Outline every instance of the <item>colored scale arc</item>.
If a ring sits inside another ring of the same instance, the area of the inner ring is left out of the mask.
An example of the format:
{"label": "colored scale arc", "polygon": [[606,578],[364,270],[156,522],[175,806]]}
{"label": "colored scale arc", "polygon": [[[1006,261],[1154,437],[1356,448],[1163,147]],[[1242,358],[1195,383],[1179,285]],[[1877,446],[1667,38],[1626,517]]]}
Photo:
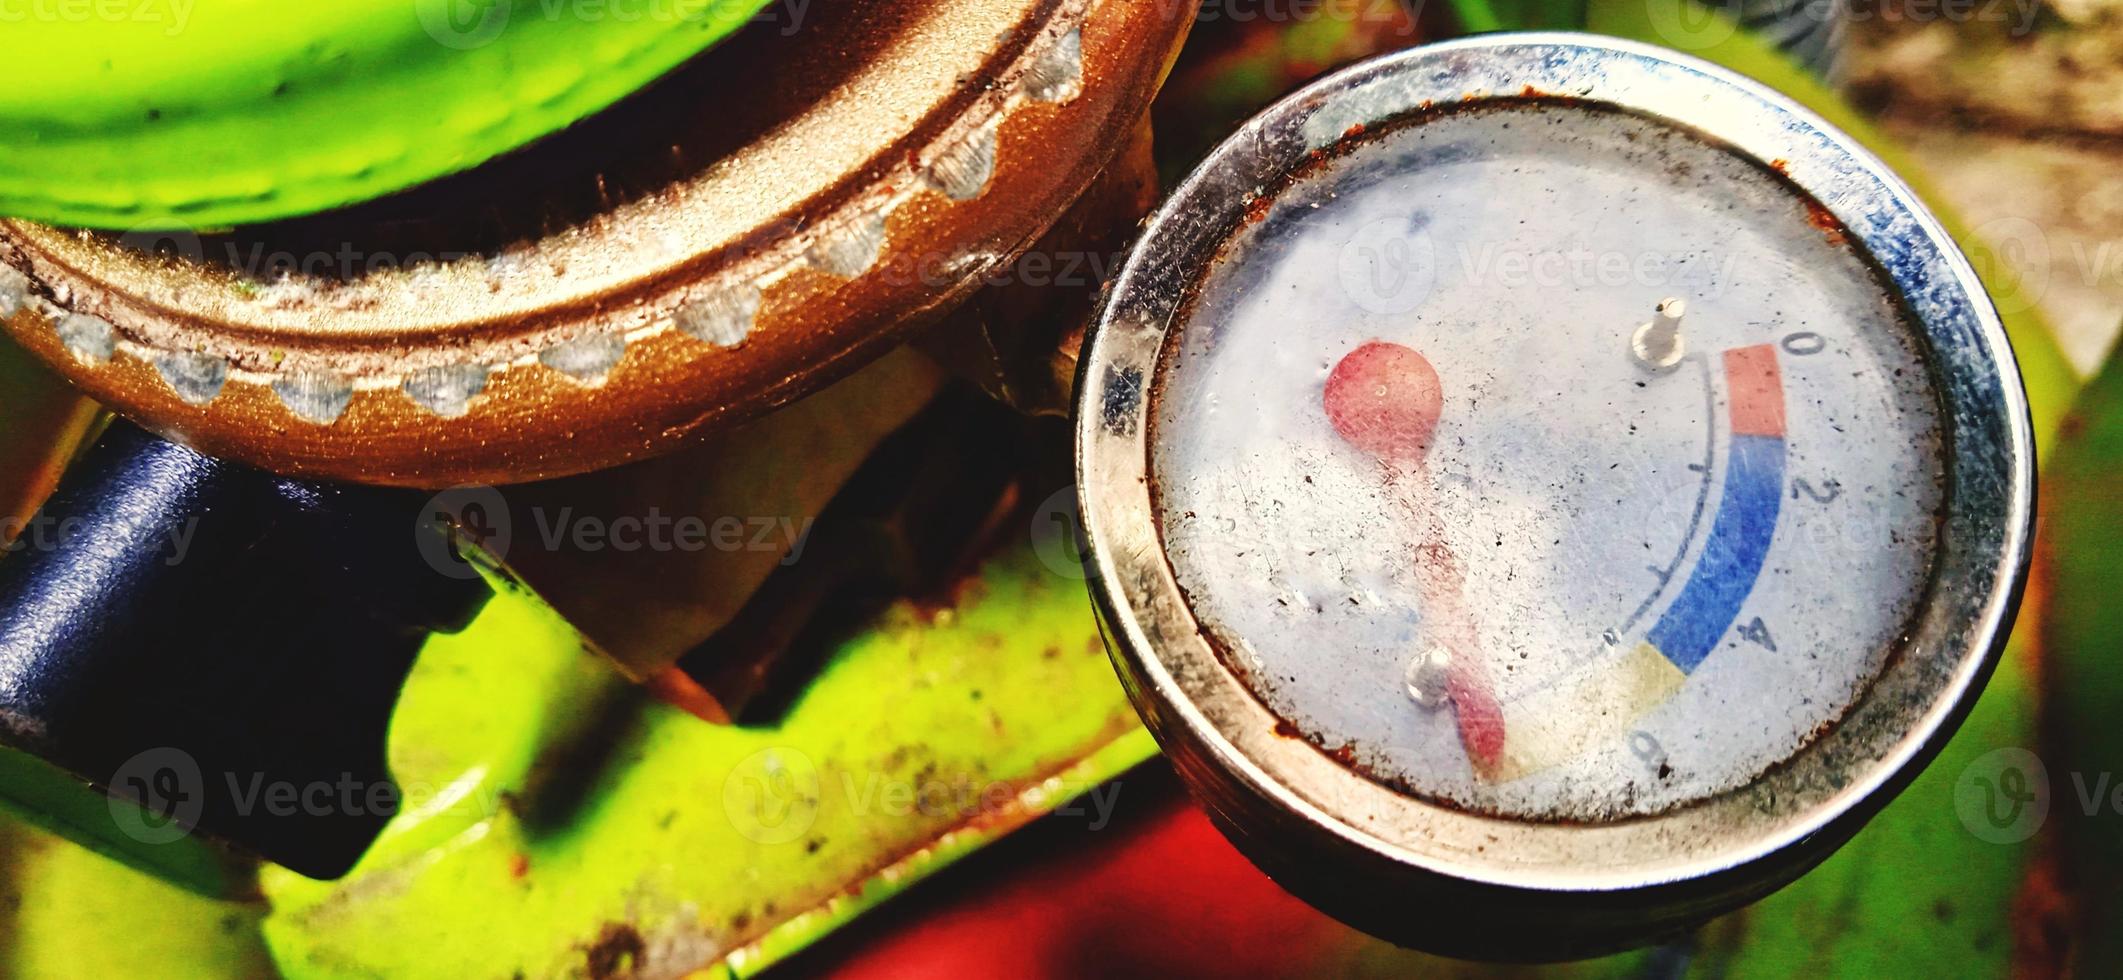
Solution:
{"label": "colored scale arc", "polygon": [[[1725,351],[1721,357],[1728,390],[1729,446],[1720,502],[1700,556],[1679,593],[1639,643],[1611,665],[1585,674],[1579,683],[1551,687],[1509,704],[1501,703],[1475,658],[1470,624],[1444,625],[1453,634],[1449,687],[1464,747],[1478,774],[1490,782],[1508,781],[1545,769],[1626,732],[1636,719],[1672,696],[1732,627],[1764,567],[1780,512],[1786,453],[1785,394],[1775,346],[1755,345]],[[1329,419],[1344,440],[1383,462],[1393,483],[1397,474],[1419,469],[1438,420],[1442,388],[1426,359],[1404,346],[1374,341],[1358,347],[1330,372],[1323,401]],[[1419,566],[1446,569],[1447,575],[1417,575],[1426,609],[1463,610],[1459,564],[1441,540],[1427,540],[1417,549]]]}

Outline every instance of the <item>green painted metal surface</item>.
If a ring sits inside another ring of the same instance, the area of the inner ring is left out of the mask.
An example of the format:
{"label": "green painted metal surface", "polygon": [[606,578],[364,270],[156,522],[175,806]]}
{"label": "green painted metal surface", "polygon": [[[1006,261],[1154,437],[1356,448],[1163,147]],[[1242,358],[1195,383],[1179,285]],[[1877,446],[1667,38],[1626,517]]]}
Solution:
{"label": "green painted metal surface", "polygon": [[2077,950],[2056,957],[2080,976],[2097,976],[2123,961],[2123,839],[2123,713],[2123,529],[2123,350],[2117,351],[2081,395],[2065,425],[2045,485],[2045,537],[2037,563],[2045,616],[2042,625],[2046,738],[2035,763],[2022,758],[2025,784],[2038,779],[2046,786],[2056,885],[2071,889],[2077,907],[2060,908],[2050,924],[2077,938]]}
{"label": "green painted metal surface", "polygon": [[840,649],[777,725],[761,728],[714,727],[646,697],[581,648],[571,629],[523,595],[504,594],[466,634],[434,640],[423,654],[393,727],[391,765],[408,794],[409,810],[347,880],[321,884],[269,869],[263,883],[273,906],[264,934],[281,968],[294,977],[443,977],[667,972],[718,965],[737,973],[759,969],[970,849],[1079,794],[1154,752],[1114,682],[1079,579],[1048,570],[1028,542],[997,556],[948,608],[927,609],[903,601]]}
{"label": "green painted metal surface", "polygon": [[[751,975],[1022,823],[1067,805],[1094,806],[1096,786],[1156,753],[1113,680],[1079,577],[1050,569],[1029,540],[995,558],[944,607],[901,602],[843,645],[776,726],[715,727],[646,697],[583,647],[574,631],[529,595],[504,590],[469,631],[428,644],[394,721],[390,753],[408,808],[348,879],[321,884],[269,867],[261,874],[267,905],[210,900],[19,823],[0,829],[0,913],[0,976],[262,976],[269,961],[286,977],[586,976],[690,971]],[[56,974],[47,967],[84,946],[125,969]],[[151,917],[149,946],[105,949],[113,935]],[[48,911],[88,888],[99,896],[77,914]]]}
{"label": "green painted metal surface", "polygon": [[276,975],[257,928],[265,905],[208,899],[78,847],[73,842],[0,818],[0,977],[40,980],[67,978],[164,978],[182,980],[270,977]]}
{"label": "green painted metal surface", "polygon": [[736,29],[765,7],[767,0],[362,0],[293,4],[278,0],[41,0],[13,5],[0,28],[0,214],[109,229],[212,228],[299,215],[376,197],[464,168],[553,132],[639,88]]}
{"label": "green painted metal surface", "polygon": [[219,845],[191,835],[148,844],[125,828],[160,827],[162,818],[130,802],[114,800],[45,761],[10,748],[0,747],[0,824],[8,815],[19,819],[24,827],[58,834],[74,844],[203,897],[230,898],[256,896],[255,860],[239,857]]}

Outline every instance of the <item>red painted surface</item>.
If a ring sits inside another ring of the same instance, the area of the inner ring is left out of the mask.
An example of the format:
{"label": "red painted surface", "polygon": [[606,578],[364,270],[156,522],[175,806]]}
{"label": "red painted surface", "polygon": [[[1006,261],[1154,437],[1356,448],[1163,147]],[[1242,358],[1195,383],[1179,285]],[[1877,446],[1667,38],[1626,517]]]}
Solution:
{"label": "red painted surface", "polygon": [[1323,403],[1330,421],[1346,441],[1381,460],[1407,467],[1419,466],[1428,451],[1442,410],[1442,390],[1437,374],[1424,356],[1406,346],[1373,340],[1355,349],[1336,365],[1326,382]]}
{"label": "red painted surface", "polygon": [[1315,975],[1360,955],[1399,957],[1289,896],[1242,857],[1180,793],[1161,763],[1153,763],[1102,790],[1119,789],[1120,814],[1108,827],[1089,831],[1088,817],[1052,816],[903,898],[790,964],[794,972],[866,980],[911,980],[950,976],[990,976],[1015,978],[1289,976]]}
{"label": "red painted surface", "polygon": [[1474,766],[1486,776],[1494,774],[1502,765],[1505,742],[1505,728],[1501,704],[1494,692],[1491,681],[1470,656],[1455,654],[1451,667],[1449,689],[1463,746]]}
{"label": "red painted surface", "polygon": [[1332,426],[1351,445],[1378,459],[1387,468],[1384,476],[1419,529],[1414,571],[1421,590],[1426,623],[1424,647],[1443,646],[1449,653],[1447,685],[1463,746],[1475,768],[1485,773],[1494,772],[1503,762],[1505,731],[1501,705],[1479,657],[1479,639],[1464,601],[1464,569],[1445,539],[1429,497],[1429,480],[1420,472],[1442,414],[1442,384],[1432,365],[1417,350],[1375,339],[1354,349],[1335,366],[1325,383],[1322,404]]}
{"label": "red painted surface", "polygon": [[1730,386],[1730,415],[1733,434],[1783,438],[1786,432],[1785,401],[1776,349],[1773,345],[1757,345],[1727,350],[1723,355]]}

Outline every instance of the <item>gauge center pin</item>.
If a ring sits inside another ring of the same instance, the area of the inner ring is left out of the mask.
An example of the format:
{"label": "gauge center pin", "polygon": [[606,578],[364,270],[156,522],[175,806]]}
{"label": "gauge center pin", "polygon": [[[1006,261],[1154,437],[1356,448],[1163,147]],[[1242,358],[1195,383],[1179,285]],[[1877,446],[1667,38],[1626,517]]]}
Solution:
{"label": "gauge center pin", "polygon": [[1433,646],[1410,662],[1406,675],[1406,688],[1411,699],[1422,708],[1436,711],[1449,702],[1450,655],[1443,646]]}
{"label": "gauge center pin", "polygon": [[1657,305],[1653,319],[1639,326],[1631,337],[1631,353],[1638,364],[1646,370],[1661,373],[1675,369],[1686,357],[1686,342],[1681,333],[1682,320],[1686,312],[1686,302],[1679,298],[1667,298]]}

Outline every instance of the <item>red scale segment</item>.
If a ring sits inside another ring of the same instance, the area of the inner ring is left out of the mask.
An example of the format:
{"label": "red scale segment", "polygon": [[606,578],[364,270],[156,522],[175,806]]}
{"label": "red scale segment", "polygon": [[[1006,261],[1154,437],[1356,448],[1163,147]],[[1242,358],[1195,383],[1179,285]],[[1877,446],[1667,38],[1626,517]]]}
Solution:
{"label": "red scale segment", "polygon": [[1730,392],[1730,417],[1732,434],[1736,436],[1763,436],[1781,439],[1785,437],[1785,399],[1776,349],[1770,345],[1757,345],[1727,350],[1723,356]]}

